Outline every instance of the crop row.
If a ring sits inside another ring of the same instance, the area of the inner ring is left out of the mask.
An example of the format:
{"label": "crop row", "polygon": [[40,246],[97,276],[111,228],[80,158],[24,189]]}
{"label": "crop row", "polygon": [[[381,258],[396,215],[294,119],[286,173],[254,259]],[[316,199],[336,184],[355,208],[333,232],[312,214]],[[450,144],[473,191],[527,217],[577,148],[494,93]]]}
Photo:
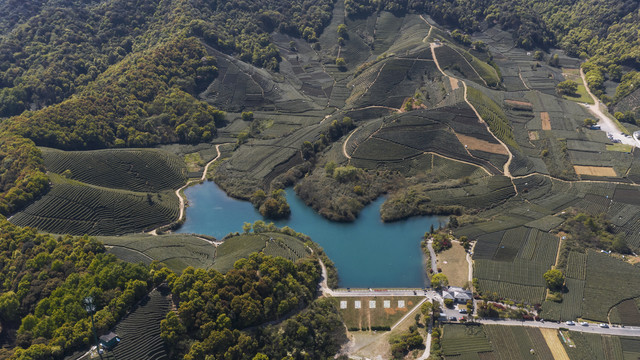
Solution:
{"label": "crop row", "polygon": [[160,321],[164,319],[169,310],[170,300],[155,289],[139,306],[116,326],[115,332],[121,340],[113,350],[117,359],[161,360],[168,359],[165,349],[164,342],[160,336]]}
{"label": "crop row", "polygon": [[523,302],[531,304],[541,303],[545,295],[545,286],[534,286],[525,284],[509,283],[501,280],[497,281],[484,279],[479,279],[479,285],[480,291],[484,294],[494,294],[499,297],[519,302]]}
{"label": "crop row", "polygon": [[173,195],[169,193],[159,194],[149,194],[120,191],[82,185],[61,183],[54,185],[50,191],[39,200],[11,218],[12,223],[22,226],[31,226],[43,231],[55,233],[68,233],[77,235],[88,234],[114,235],[141,231],[174,221],[178,214],[178,203]]}
{"label": "crop row", "polygon": [[587,260],[586,283],[584,296],[585,300],[583,304],[583,317],[598,321],[606,321],[609,309],[618,303],[626,299],[640,297],[640,268],[618,260],[608,255],[593,251],[589,251],[587,255]]}
{"label": "crop row", "polygon": [[48,171],[61,174],[67,171],[71,173],[67,177],[98,186],[145,192],[157,192],[162,190],[177,189],[186,182],[186,167],[183,161],[178,157],[159,150],[143,149],[122,150],[118,149],[87,151],[65,151],[46,149],[43,152],[44,163]]}
{"label": "crop row", "polygon": [[563,294],[562,298],[562,302],[544,301],[542,316],[546,319],[562,321],[570,320],[574,320],[582,314],[582,306],[584,294],[585,281],[570,278],[566,278],[566,290]]}

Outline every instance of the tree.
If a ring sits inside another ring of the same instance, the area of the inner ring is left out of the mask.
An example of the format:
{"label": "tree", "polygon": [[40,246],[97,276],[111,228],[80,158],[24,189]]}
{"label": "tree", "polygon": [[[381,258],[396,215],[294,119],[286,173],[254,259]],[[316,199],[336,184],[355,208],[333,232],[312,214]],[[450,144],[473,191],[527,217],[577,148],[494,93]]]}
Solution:
{"label": "tree", "polygon": [[454,303],[454,300],[452,299],[447,299],[449,298],[445,299],[444,298],[444,303],[447,308],[452,308]]}
{"label": "tree", "polygon": [[553,291],[557,291],[561,290],[564,283],[564,275],[560,270],[556,269],[551,269],[545,272],[543,276],[546,282],[548,288]]}
{"label": "tree", "polygon": [[616,252],[623,254],[627,254],[630,253],[630,250],[625,239],[621,236],[617,236],[614,240],[612,244],[612,249]]}
{"label": "tree", "polygon": [[348,29],[346,25],[344,24],[340,24],[337,28],[337,33],[339,37],[343,38],[347,38],[348,36],[347,31]]}
{"label": "tree", "polygon": [[340,71],[346,71],[346,66],[347,64],[345,59],[341,57],[338,58],[337,57],[335,63],[337,67],[338,67]]}
{"label": "tree", "polygon": [[449,283],[447,278],[444,274],[440,273],[433,275],[431,279],[431,284],[434,288],[439,290],[443,288],[444,287],[448,286]]}
{"label": "tree", "polygon": [[557,90],[560,95],[575,95],[577,91],[578,87],[578,83],[572,80],[565,80],[565,81],[558,83],[556,87]]}
{"label": "tree", "polygon": [[533,56],[534,60],[540,61],[544,60],[544,53],[542,51],[538,50],[536,51],[535,51]]}
{"label": "tree", "polygon": [[597,124],[597,120],[596,120],[589,118],[585,118],[583,122],[585,127],[591,127]]}

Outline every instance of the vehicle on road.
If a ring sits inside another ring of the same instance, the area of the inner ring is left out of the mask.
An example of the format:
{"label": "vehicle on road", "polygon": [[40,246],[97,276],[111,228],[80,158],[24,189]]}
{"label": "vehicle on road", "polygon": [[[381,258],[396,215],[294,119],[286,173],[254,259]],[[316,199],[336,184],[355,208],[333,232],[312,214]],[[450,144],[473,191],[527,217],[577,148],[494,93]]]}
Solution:
{"label": "vehicle on road", "polygon": [[609,328],[608,324],[604,323],[600,323],[599,326],[602,328]]}
{"label": "vehicle on road", "polygon": [[566,321],[566,325],[569,325],[572,326],[576,324],[572,321]]}
{"label": "vehicle on road", "polygon": [[581,322],[580,325],[585,326],[589,326],[589,323],[587,322]]}

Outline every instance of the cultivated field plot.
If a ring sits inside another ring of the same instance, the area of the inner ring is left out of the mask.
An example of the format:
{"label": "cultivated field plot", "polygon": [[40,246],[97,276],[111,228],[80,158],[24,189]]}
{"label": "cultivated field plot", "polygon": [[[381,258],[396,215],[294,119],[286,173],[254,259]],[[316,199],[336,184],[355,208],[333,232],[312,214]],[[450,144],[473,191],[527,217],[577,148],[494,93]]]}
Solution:
{"label": "cultivated field plot", "polygon": [[183,160],[179,157],[160,150],[150,149],[117,149],[86,151],[64,151],[47,148],[41,148],[45,165],[48,171],[60,174],[66,171],[70,171],[69,178],[90,184],[105,187],[143,192],[158,192],[164,190],[177,189],[186,182],[186,166]]}
{"label": "cultivated field plot", "polygon": [[543,273],[554,264],[558,248],[559,240],[556,236],[533,228],[520,226],[504,231],[494,232],[477,237],[477,242],[474,248],[474,275],[479,281],[479,290],[483,293],[494,293],[499,296],[516,301],[522,301],[533,304],[542,302],[544,295],[544,286]]}
{"label": "cultivated field plot", "polygon": [[[569,346],[569,344],[563,342],[564,348],[570,359],[588,359],[599,360],[622,359],[637,359],[637,357],[633,357],[633,352],[624,351],[624,347],[626,338],[615,336],[586,333],[570,331],[562,334],[568,334],[574,346]],[[631,341],[636,341],[636,338]],[[633,348],[632,343],[630,348]]]}
{"label": "cultivated field plot", "polygon": [[141,261],[147,264],[154,260],[162,262],[168,266],[171,270],[179,273],[188,266],[206,269],[212,267],[216,254],[216,248],[211,242],[193,235],[183,234],[172,234],[155,236],[144,234],[130,234],[125,236],[109,237],[101,236],[95,237],[107,246],[108,252],[113,254],[120,259],[124,261],[136,263]]}
{"label": "cultivated field plot", "polygon": [[164,342],[160,336],[160,323],[165,317],[170,310],[171,301],[170,294],[161,292],[157,290],[153,290],[138,306],[133,309],[131,313],[118,323],[114,331],[121,340],[115,347],[110,355],[115,355],[114,359],[127,359],[158,360],[169,359],[165,351],[165,346]]}
{"label": "cultivated field plot", "polygon": [[514,190],[508,178],[501,176],[492,176],[478,179],[474,185],[470,185],[453,188],[438,189],[425,191],[425,195],[429,197],[433,206],[442,205],[456,205],[463,206],[469,209],[480,209],[493,207],[503,202],[514,195]]}
{"label": "cultivated field plot", "polygon": [[[536,328],[514,326],[484,325],[483,328],[489,339],[494,352],[494,358],[503,360],[514,359],[524,359],[533,358],[549,360],[553,360],[554,358],[540,330]],[[534,358],[530,352],[531,348],[535,354]]]}
{"label": "cultivated field plot", "polygon": [[435,52],[438,60],[444,70],[448,70],[452,72],[457,76],[462,75],[462,77],[486,86],[488,85],[472,65],[468,62],[466,58],[453,48],[447,45],[443,45],[435,48]]}
{"label": "cultivated field plot", "polygon": [[540,331],[544,338],[555,360],[570,360],[559,337],[559,332],[554,329],[541,328]]}
{"label": "cultivated field plot", "polygon": [[640,297],[640,268],[614,258],[608,255],[593,251],[587,253],[586,283],[584,294],[583,312],[582,317],[590,320],[607,322],[609,310],[616,305],[627,299]]}
{"label": "cultivated field plot", "polygon": [[542,310],[542,316],[546,319],[560,321],[575,320],[582,315],[582,306],[584,295],[585,282],[586,281],[567,277],[565,280],[566,291],[562,295],[562,302],[546,301],[543,303]]}
{"label": "cultivated field plot", "polygon": [[461,357],[466,359],[470,359],[474,358],[479,359],[477,353],[489,353],[493,351],[492,347],[485,333],[482,325],[476,324],[444,324],[441,343],[443,353],[447,359],[450,358],[457,359]]}
{"label": "cultivated field plot", "polygon": [[640,298],[626,300],[615,306],[611,311],[610,316],[611,322],[616,323],[623,324],[629,326],[640,326],[640,312],[638,308],[639,305],[638,302]]}
{"label": "cultivated field plot", "polygon": [[62,234],[84,235],[116,235],[150,230],[157,227],[171,222],[178,218],[179,210],[179,202],[173,192],[150,193],[142,193],[98,187],[77,182],[70,181],[54,183],[50,191],[40,199],[12,217],[11,222],[20,226],[30,226],[46,232]]}
{"label": "cultivated field plot", "polygon": [[563,68],[562,70],[564,78],[568,80],[573,80],[578,84],[578,88],[575,95],[563,95],[563,98],[569,100],[581,103],[594,104],[594,102],[587,92],[583,81],[580,75],[580,69]]}
{"label": "cultivated field plot", "polygon": [[239,259],[248,257],[251,253],[258,252],[262,252],[266,255],[280,256],[293,261],[310,255],[309,251],[301,240],[294,237],[278,233],[261,233],[259,234],[245,234],[228,238],[217,248],[216,257],[212,266],[215,269],[221,272],[225,272],[233,268],[234,263]]}
{"label": "cultivated field plot", "polygon": [[366,331],[380,327],[391,327],[399,320],[416,306],[423,298],[410,296],[397,296],[359,297],[340,297],[336,297],[343,319],[347,328],[353,331],[361,330]]}

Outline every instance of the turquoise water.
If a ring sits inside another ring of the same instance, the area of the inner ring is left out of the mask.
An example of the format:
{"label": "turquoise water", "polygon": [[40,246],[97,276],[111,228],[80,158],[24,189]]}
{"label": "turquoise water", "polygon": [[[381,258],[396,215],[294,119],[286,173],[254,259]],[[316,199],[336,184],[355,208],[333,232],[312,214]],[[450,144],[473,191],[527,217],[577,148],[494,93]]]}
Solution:
{"label": "turquoise water", "polygon": [[[273,222],[279,227],[288,226],[297,231],[309,235],[316,243],[320,244],[338,269],[340,287],[371,288],[425,287],[427,280],[420,244],[423,234],[430,229],[431,223],[436,227],[447,220],[443,217],[418,217],[391,223],[383,223],[379,216],[379,209],[385,198],[379,198],[363,210],[357,220],[352,223],[338,223],[327,220],[305,205],[290,187],[286,192],[292,213],[289,219]],[[189,203],[186,213],[186,221],[178,232],[208,234],[220,239],[230,232],[241,232],[243,223],[264,219],[249,202],[237,200],[229,197],[211,181],[185,189],[185,194]]]}

